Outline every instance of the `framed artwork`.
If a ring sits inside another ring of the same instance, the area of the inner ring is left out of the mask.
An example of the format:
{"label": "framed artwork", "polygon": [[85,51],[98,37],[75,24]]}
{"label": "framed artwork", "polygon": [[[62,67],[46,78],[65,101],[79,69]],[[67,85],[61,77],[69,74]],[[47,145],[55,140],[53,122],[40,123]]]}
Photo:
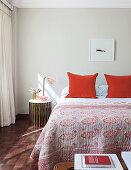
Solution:
{"label": "framed artwork", "polygon": [[112,39],[90,39],[89,42],[89,61],[114,61],[114,40]]}

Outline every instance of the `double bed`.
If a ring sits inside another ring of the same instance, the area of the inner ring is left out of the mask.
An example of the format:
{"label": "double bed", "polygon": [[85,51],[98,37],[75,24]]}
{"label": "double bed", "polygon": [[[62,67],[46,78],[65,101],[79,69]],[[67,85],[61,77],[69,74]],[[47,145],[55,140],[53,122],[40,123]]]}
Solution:
{"label": "double bed", "polygon": [[52,170],[55,164],[60,162],[73,161],[75,153],[115,153],[120,157],[121,151],[131,151],[131,98],[107,98],[101,97],[96,99],[86,98],[68,98],[62,97],[57,105],[53,110],[48,121],[41,134],[32,152],[31,157],[32,158],[38,161],[39,170]]}

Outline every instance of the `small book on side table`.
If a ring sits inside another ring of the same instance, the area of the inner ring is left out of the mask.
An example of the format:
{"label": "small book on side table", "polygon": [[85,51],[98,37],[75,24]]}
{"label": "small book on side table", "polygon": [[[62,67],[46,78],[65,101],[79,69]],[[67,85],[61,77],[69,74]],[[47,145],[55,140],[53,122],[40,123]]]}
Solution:
{"label": "small book on side table", "polygon": [[90,170],[88,169],[97,170],[123,170],[122,166],[121,166],[120,162],[117,157],[116,154],[75,154],[75,170]]}
{"label": "small book on side table", "polygon": [[113,159],[112,161],[110,154],[109,156],[107,155],[85,155],[81,156],[82,160],[83,168],[115,168],[115,167],[113,163]]}

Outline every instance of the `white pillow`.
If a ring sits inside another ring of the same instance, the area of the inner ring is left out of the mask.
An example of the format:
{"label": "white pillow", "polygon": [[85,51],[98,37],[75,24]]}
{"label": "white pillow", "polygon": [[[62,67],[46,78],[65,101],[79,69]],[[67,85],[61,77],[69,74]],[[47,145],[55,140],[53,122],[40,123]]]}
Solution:
{"label": "white pillow", "polygon": [[96,96],[102,96],[106,97],[108,92],[108,85],[102,85],[100,86],[96,85]]}
{"label": "white pillow", "polygon": [[[108,85],[102,85],[100,86],[96,85],[95,89],[96,87],[96,95],[97,97],[102,96],[106,97],[108,92]],[[62,95],[67,96],[69,93],[69,86],[66,86],[63,90],[62,88],[61,95],[64,96]]]}
{"label": "white pillow", "polygon": [[64,96],[62,95],[67,96],[69,93],[69,86],[66,86],[63,90],[62,88],[61,95]]}

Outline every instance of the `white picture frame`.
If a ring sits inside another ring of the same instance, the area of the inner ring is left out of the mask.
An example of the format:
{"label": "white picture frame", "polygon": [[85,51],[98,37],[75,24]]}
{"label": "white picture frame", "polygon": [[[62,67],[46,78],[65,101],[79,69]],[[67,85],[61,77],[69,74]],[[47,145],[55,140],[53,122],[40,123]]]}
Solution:
{"label": "white picture frame", "polygon": [[114,39],[90,39],[89,42],[89,61],[114,61],[114,43],[115,43]]}

